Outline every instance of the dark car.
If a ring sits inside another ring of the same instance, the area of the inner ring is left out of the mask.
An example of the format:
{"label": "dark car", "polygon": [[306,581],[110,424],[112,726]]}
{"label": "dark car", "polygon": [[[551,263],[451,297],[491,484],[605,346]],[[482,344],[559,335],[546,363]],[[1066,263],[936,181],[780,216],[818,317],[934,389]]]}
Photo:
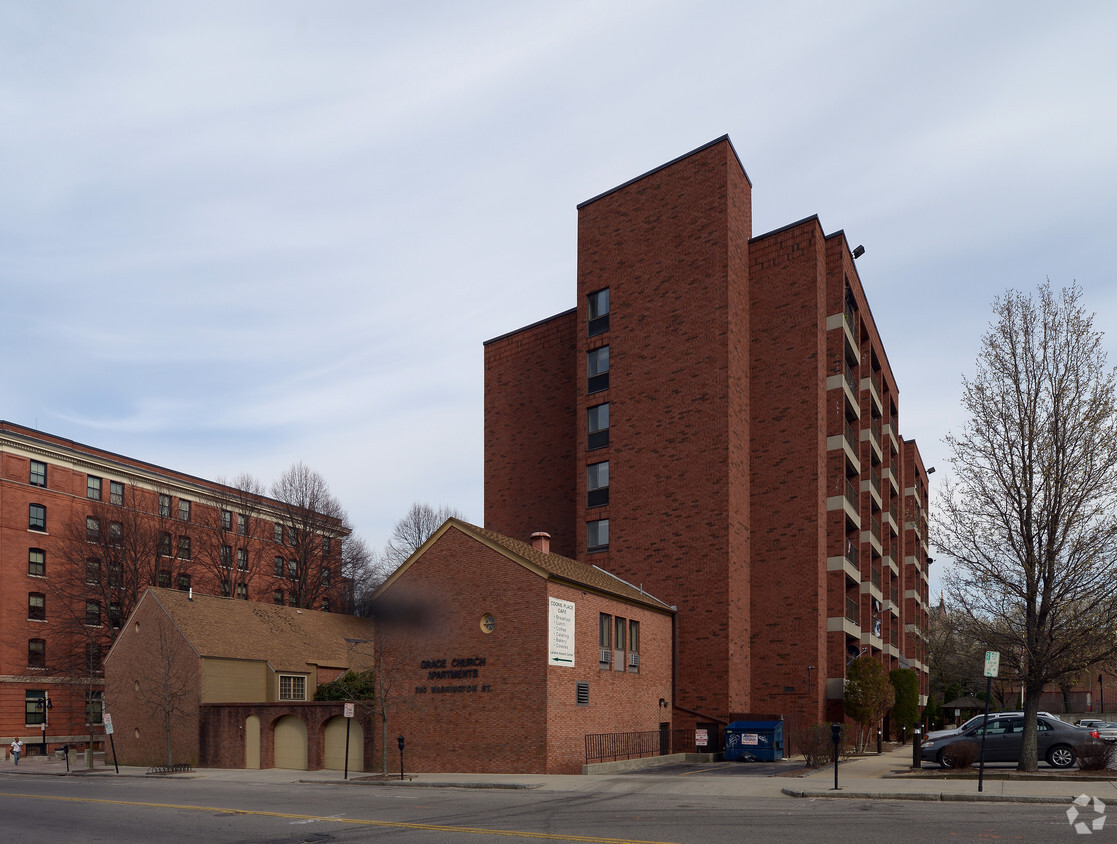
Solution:
{"label": "dark car", "polygon": [[[1019,762],[1024,722],[1024,717],[1008,717],[990,721],[987,728],[980,724],[973,726],[958,734],[930,740],[923,743],[921,756],[924,761],[936,762],[944,767],[949,767],[950,751],[952,746],[964,741],[974,741],[980,748],[983,729],[987,729],[984,746],[984,762]],[[1065,768],[1072,766],[1076,761],[1078,744],[1091,738],[1098,739],[1098,731],[1067,724],[1054,718],[1038,717],[1037,722],[1037,756],[1052,767]]]}

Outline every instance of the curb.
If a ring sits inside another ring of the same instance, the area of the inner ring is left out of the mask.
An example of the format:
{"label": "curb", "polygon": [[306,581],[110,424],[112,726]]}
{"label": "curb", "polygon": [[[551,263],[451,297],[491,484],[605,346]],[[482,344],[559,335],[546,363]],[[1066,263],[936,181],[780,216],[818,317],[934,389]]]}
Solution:
{"label": "curb", "polygon": [[884,792],[825,792],[797,790],[784,788],[780,791],[788,797],[803,798],[898,800],[936,802],[986,802],[1048,804],[1066,805],[1074,798],[1070,797],[995,795],[977,794],[963,794],[916,792],[906,793]]}

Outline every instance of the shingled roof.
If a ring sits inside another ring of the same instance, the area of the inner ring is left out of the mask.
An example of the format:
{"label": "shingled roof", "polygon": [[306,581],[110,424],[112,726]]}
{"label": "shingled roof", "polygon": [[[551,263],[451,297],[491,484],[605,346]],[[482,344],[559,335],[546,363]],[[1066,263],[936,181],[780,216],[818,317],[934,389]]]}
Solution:
{"label": "shingled roof", "polygon": [[364,669],[371,665],[370,649],[359,645],[373,638],[374,624],[371,620],[352,616],[222,597],[193,594],[171,589],[150,587],[140,601],[154,601],[160,606],[200,657],[265,661],[278,671],[306,672],[312,666]]}
{"label": "shingled roof", "polygon": [[639,588],[595,566],[580,562],[560,555],[542,552],[528,543],[468,523],[456,518],[449,518],[385,583],[379,591],[387,589],[395,578],[418,560],[429,546],[435,543],[447,530],[456,529],[547,579],[565,582],[658,610],[672,612],[674,608]]}

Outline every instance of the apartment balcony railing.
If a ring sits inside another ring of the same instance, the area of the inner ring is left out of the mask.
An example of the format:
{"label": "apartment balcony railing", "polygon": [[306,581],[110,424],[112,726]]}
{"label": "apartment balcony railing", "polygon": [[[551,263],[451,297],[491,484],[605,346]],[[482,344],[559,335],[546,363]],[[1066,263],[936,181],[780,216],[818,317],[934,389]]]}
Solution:
{"label": "apartment balcony railing", "polygon": [[880,371],[870,371],[870,382],[875,390],[878,397],[882,396],[882,375]]}
{"label": "apartment balcony railing", "polygon": [[894,583],[890,588],[890,599],[893,604],[898,606],[898,588]]}
{"label": "apartment balcony railing", "polygon": [[870,483],[873,489],[876,493],[878,497],[881,495],[881,473],[875,468],[873,468],[870,473]]}
{"label": "apartment balcony railing", "polygon": [[897,629],[891,629],[890,632],[890,641],[893,646],[898,646],[898,642],[899,638]]}
{"label": "apartment balcony railing", "polygon": [[871,567],[870,579],[872,584],[879,590],[881,587],[881,569],[878,567]]}
{"label": "apartment balcony railing", "polygon": [[846,619],[855,623],[855,624],[859,622],[859,604],[857,599],[846,596],[845,615]]}
{"label": "apartment balcony railing", "polygon": [[870,429],[871,435],[879,449],[882,442],[881,429],[882,424],[880,416],[870,419]]}
{"label": "apartment balcony railing", "polygon": [[879,517],[873,517],[871,520],[871,534],[879,543],[881,539],[881,523]]}
{"label": "apartment balcony railing", "polygon": [[847,300],[844,309],[844,317],[846,325],[854,338],[858,337],[858,332],[857,327],[858,325],[856,313]]}
{"label": "apartment balcony railing", "polygon": [[859,568],[859,550],[857,544],[850,540],[846,541],[845,559],[853,566],[854,570]]}
{"label": "apartment balcony railing", "polygon": [[857,436],[851,424],[847,420],[844,425],[844,437],[847,444],[855,455],[858,453],[857,449],[858,441]]}
{"label": "apartment balcony railing", "polygon": [[848,477],[845,481],[845,496],[849,501],[854,510],[857,511],[859,500],[857,489],[853,482]]}

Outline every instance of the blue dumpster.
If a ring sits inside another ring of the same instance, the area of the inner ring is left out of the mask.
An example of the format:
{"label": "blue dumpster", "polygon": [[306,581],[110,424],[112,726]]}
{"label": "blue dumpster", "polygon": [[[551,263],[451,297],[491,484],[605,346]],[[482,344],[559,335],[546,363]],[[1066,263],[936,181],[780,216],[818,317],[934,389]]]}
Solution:
{"label": "blue dumpster", "polygon": [[783,759],[783,721],[738,721],[730,723],[726,729],[725,757],[727,761],[778,761]]}

